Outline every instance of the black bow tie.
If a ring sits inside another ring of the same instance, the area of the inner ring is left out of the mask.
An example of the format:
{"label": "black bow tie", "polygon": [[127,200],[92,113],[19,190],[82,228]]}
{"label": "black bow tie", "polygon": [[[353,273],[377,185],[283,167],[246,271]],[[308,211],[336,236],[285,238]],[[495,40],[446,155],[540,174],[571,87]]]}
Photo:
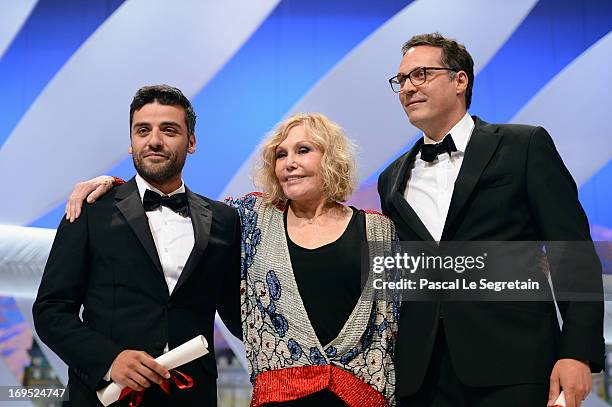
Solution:
{"label": "black bow tie", "polygon": [[147,189],[145,192],[143,200],[143,204],[145,211],[151,211],[155,210],[161,206],[165,206],[177,213],[183,216],[189,216],[189,211],[186,193],[178,193],[171,196],[163,196],[151,190]]}
{"label": "black bow tie", "polygon": [[442,142],[434,144],[423,144],[421,147],[421,159],[427,162],[432,162],[437,159],[437,156],[442,153],[448,153],[450,158],[451,152],[457,151],[457,149],[452,138],[449,133],[443,140]]}

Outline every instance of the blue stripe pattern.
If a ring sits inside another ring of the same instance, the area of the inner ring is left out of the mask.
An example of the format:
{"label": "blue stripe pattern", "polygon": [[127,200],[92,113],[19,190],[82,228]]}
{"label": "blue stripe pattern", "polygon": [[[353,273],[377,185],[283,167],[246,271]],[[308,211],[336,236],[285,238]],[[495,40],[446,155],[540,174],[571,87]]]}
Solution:
{"label": "blue stripe pattern", "polygon": [[19,121],[47,84],[89,36],[122,4],[124,0],[39,0],[28,18],[0,61],[0,87],[3,99],[11,103],[3,103],[0,125],[0,145],[3,144]]}
{"label": "blue stripe pattern", "polygon": [[[198,116],[198,153],[189,158],[184,174],[187,184],[195,191],[217,198],[238,169],[269,130],[338,62],[365,38],[411,2],[407,0],[370,2],[283,0],[238,52],[192,100]],[[477,77],[471,112],[491,122],[507,122],[564,68],[587,49],[609,32],[612,26],[612,3],[604,0],[541,0]],[[84,40],[120,5],[120,1],[96,2],[85,12],[83,2],[41,0],[0,63],[0,86],[14,103],[4,112],[0,124],[0,142],[8,134],[46,84]],[[612,221],[606,210],[612,196],[608,193],[612,170],[608,163],[580,190],[580,197],[592,221],[612,228]],[[30,225],[43,227],[56,227],[63,211],[63,204]],[[108,169],[108,173],[128,179],[134,173],[131,157]],[[43,52],[27,55],[26,47],[33,38],[38,50],[53,45],[55,50],[48,61]],[[84,13],[88,22],[73,27],[64,22]],[[347,91],[347,98],[359,90],[359,82]],[[568,101],[572,92],[580,92],[580,84],[578,80],[574,89],[568,89]],[[377,174],[373,174],[364,184],[375,182]],[[377,112],[376,118],[383,119],[385,112]],[[58,25],[69,31],[52,29]],[[388,44],[399,48],[400,44]]]}

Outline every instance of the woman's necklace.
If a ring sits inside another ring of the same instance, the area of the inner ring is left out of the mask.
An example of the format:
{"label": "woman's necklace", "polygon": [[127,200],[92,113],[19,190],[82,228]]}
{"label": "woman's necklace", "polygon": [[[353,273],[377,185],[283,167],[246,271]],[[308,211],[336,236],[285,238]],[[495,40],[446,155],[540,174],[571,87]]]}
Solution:
{"label": "woman's necklace", "polygon": [[[329,207],[328,209],[324,210],[310,218],[306,217],[302,217],[302,218],[298,217],[295,212],[290,206],[289,208],[293,214],[293,216],[297,219],[305,220],[307,224],[312,225],[315,221],[318,218],[329,213],[330,212],[335,209],[335,206]],[[344,207],[340,206],[340,210],[344,211]]]}
{"label": "woman's necklace", "polygon": [[317,214],[311,218],[306,218],[308,224],[313,224],[315,220],[316,219],[320,216],[327,212],[326,210],[326,212],[322,212],[318,214]]}

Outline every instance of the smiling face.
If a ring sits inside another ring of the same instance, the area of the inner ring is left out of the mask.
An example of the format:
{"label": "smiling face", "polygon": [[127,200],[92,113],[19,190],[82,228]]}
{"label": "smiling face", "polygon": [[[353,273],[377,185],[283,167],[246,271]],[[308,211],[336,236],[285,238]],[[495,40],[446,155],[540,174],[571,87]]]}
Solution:
{"label": "smiling face", "polygon": [[[432,139],[436,139],[458,122],[466,112],[464,96],[467,84],[467,75],[462,71],[449,77],[449,72],[442,70],[428,70],[426,82],[416,87],[407,79],[399,94],[400,101],[412,124],[423,131]],[[441,62],[442,50],[437,47],[424,45],[411,48],[406,52],[400,64],[399,73],[406,74],[419,67],[445,67]]]}
{"label": "smiling face", "polygon": [[156,102],[144,105],[141,109],[134,112],[131,130],[131,146],[129,151],[133,156],[133,161],[138,173],[146,180],[164,192],[166,188],[180,187],[181,175],[187,153],[193,153],[195,149],[195,136],[187,134],[184,107],[172,105],[163,105]]}
{"label": "smiling face", "polygon": [[293,201],[315,201],[323,199],[324,195],[323,186],[323,179],[321,175],[321,164],[323,153],[314,143],[311,136],[305,130],[304,125],[300,124],[295,126],[290,129],[286,138],[280,143],[276,149],[275,173],[286,197]]}

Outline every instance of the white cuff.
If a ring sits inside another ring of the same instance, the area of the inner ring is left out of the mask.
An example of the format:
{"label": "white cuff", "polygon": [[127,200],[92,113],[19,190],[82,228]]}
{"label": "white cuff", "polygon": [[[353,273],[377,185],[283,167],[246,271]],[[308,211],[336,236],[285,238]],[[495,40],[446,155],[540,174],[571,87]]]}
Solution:
{"label": "white cuff", "polygon": [[111,375],[112,363],[110,368],[109,366],[109,368],[107,372],[103,378],[103,380],[107,381],[111,381]]}

